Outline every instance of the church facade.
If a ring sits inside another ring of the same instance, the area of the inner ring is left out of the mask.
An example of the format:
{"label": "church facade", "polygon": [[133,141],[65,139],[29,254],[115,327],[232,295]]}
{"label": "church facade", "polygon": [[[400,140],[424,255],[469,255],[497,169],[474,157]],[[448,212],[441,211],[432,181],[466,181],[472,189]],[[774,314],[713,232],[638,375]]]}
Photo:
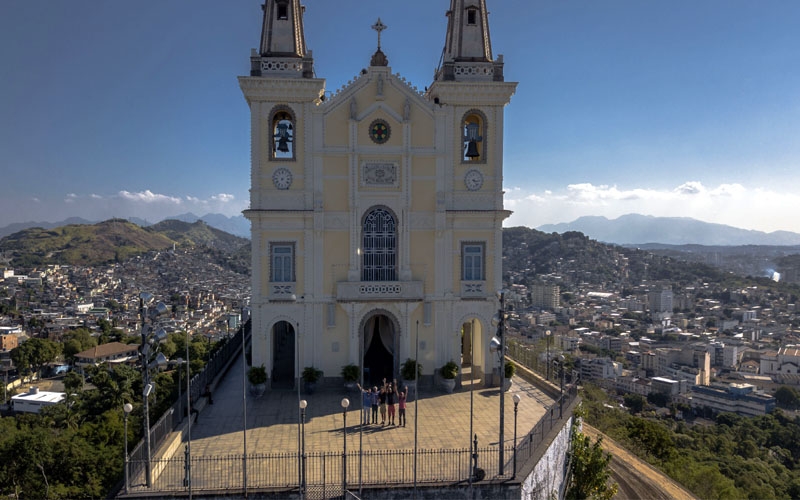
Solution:
{"label": "church facade", "polygon": [[499,365],[499,357],[488,349],[495,328],[490,324],[500,305],[494,292],[502,287],[502,222],[510,213],[503,208],[503,116],[517,83],[504,82],[502,57],[492,58],[486,0],[450,0],[443,59],[426,91],[419,91],[392,70],[380,45],[381,21],[375,22],[378,46],[366,69],[337,93],[326,93],[325,80],[315,77],[312,54],[306,46],[302,10],[299,0],[266,0],[260,46],[251,53],[251,75],[238,78],[251,112],[251,201],[244,214],[252,224],[252,364],[266,367],[272,388],[293,388],[306,366],[322,370],[326,379],[339,377],[344,364],[361,367],[365,383],[374,385],[383,378],[398,378],[403,361],[417,358],[426,378],[451,360],[488,384]]}

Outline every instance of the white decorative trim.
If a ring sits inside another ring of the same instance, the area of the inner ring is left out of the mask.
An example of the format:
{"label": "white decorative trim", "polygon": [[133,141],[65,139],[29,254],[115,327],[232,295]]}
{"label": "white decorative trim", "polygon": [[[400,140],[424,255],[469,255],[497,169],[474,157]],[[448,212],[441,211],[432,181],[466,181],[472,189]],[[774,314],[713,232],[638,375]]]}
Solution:
{"label": "white decorative trim", "polygon": [[487,298],[486,285],[486,281],[461,281],[461,298]]}
{"label": "white decorative trim", "polygon": [[268,300],[273,301],[285,301],[292,300],[292,297],[295,293],[295,282],[269,282]]}
{"label": "white decorative trim", "polygon": [[493,62],[456,62],[454,65],[454,75],[461,81],[492,81],[494,77],[494,71],[495,67]]}
{"label": "white decorative trim", "polygon": [[393,282],[338,282],[336,288],[336,299],[339,301],[366,301],[373,302],[379,300],[422,300],[424,288],[422,281],[395,281]]}
{"label": "white decorative trim", "polygon": [[386,186],[398,187],[398,165],[393,162],[384,162],[364,161],[361,166],[361,187],[373,186],[384,187]]}

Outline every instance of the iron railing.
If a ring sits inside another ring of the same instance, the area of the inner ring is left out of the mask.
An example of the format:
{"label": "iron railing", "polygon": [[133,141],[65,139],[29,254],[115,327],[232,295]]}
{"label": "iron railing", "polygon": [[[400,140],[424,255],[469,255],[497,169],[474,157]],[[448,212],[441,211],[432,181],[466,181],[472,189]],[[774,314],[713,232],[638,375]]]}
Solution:
{"label": "iron railing", "polygon": [[[216,376],[224,370],[231,358],[238,353],[242,343],[242,336],[250,333],[250,322],[248,321],[219,349],[214,353],[200,372],[194,375],[190,381],[190,397],[193,404],[200,399]],[[156,451],[164,441],[180,424],[187,413],[186,397],[184,393],[175,403],[164,412],[159,419],[150,429],[151,449]],[[140,472],[137,467],[144,469],[146,461],[146,449],[143,438],[133,449],[130,453],[130,468],[131,478],[135,477]]]}
{"label": "iron railing", "polygon": [[[345,455],[339,451],[316,452],[306,453],[304,458],[297,452],[270,453],[252,453],[247,455],[247,490],[273,489],[299,490],[304,481],[307,498],[328,498],[342,495],[342,487],[352,490],[367,487],[414,484],[414,463],[416,463],[416,484],[466,484],[473,473],[471,449],[425,449],[415,450],[354,450],[347,453],[346,481],[342,480]],[[526,461],[531,458],[536,450],[547,444],[548,434],[552,429],[563,425],[562,417],[569,417],[568,409],[577,395],[577,388],[571,385],[531,430],[503,450],[506,461],[503,474],[498,474],[499,446],[477,447],[477,467],[482,470],[481,480],[509,479],[516,476]],[[244,458],[240,453],[222,456],[191,456],[191,486],[193,491],[244,490],[243,466]],[[130,461],[131,492],[171,492],[187,490],[186,455],[152,460],[154,475],[152,487],[148,489],[144,482],[145,459],[141,456]],[[301,476],[304,467],[305,482]]]}

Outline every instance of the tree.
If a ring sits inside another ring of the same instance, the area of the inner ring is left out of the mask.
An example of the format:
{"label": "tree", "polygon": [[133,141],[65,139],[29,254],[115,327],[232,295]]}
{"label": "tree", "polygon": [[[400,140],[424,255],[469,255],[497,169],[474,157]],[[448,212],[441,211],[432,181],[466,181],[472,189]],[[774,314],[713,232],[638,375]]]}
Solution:
{"label": "tree", "polygon": [[601,445],[602,437],[592,444],[590,438],[577,430],[577,426],[573,426],[572,435],[570,470],[571,474],[570,481],[566,494],[566,498],[571,500],[584,499],[611,499],[617,493],[618,485],[610,481],[611,473],[609,466],[611,455],[604,452]]}
{"label": "tree", "polygon": [[796,409],[800,404],[800,393],[795,389],[788,386],[782,385],[775,391],[775,396],[778,406],[788,409]]}
{"label": "tree", "polygon": [[69,371],[64,377],[63,382],[67,395],[76,394],[82,391],[84,382],[82,376],[77,373],[73,371]]}
{"label": "tree", "polygon": [[12,349],[10,355],[15,364],[23,373],[34,372],[39,372],[44,365],[55,360],[61,352],[61,344],[55,342],[48,339],[32,338],[16,348]]}
{"label": "tree", "polygon": [[625,406],[630,409],[630,412],[634,414],[642,411],[644,407],[645,403],[645,399],[642,395],[628,393],[623,396],[623,401]]}

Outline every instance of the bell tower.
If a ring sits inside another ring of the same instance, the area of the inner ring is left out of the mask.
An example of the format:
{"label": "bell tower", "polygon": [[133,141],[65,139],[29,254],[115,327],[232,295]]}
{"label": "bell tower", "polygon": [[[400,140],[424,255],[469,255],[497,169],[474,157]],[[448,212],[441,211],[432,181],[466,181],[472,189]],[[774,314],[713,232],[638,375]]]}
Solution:
{"label": "bell tower", "polygon": [[325,81],[314,77],[313,58],[306,46],[303,21],[304,10],[299,0],[266,0],[262,7],[263,18],[259,49],[252,49],[250,75],[239,77],[239,84],[250,109],[251,153],[250,207],[243,213],[251,223],[252,261],[252,287],[251,302],[253,339],[252,348],[252,366],[265,366],[272,387],[283,386],[291,388],[299,376],[298,352],[300,324],[306,324],[302,299],[302,281],[306,275],[305,257],[311,236],[307,229],[313,226],[314,191],[313,186],[312,123],[315,110],[323,100]]}
{"label": "bell tower", "polygon": [[[271,73],[284,72],[285,76],[308,78],[313,78],[313,59],[306,47],[303,24],[304,7],[300,6],[300,0],[269,0],[261,6],[264,12],[260,45],[260,50],[251,54],[251,76],[265,76]],[[289,73],[285,73],[288,68],[296,70]]]}
{"label": "bell tower", "polygon": [[494,62],[492,55],[486,0],[451,0],[450,8],[446,14],[448,21],[446,37],[441,67],[436,75],[436,81],[504,81],[502,55]]}

